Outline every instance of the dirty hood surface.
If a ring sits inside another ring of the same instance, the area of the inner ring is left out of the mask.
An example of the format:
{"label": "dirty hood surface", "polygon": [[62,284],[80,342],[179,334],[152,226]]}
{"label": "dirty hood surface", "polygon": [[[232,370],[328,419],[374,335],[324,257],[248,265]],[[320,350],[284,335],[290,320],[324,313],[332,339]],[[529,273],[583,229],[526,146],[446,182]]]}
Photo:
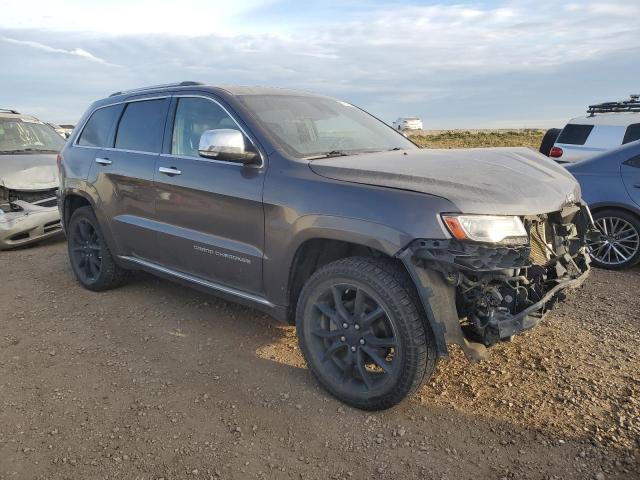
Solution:
{"label": "dirty hood surface", "polygon": [[56,154],[0,154],[0,186],[15,190],[44,190],[58,187],[58,171],[56,161]]}
{"label": "dirty hood surface", "polygon": [[316,173],[327,178],[363,184],[408,190],[443,197],[454,203],[462,213],[517,215],[529,215],[556,211],[566,204],[580,199],[580,187],[574,177],[562,167],[543,155],[528,148],[480,148],[476,149],[423,149],[385,152],[312,160],[309,167]]}

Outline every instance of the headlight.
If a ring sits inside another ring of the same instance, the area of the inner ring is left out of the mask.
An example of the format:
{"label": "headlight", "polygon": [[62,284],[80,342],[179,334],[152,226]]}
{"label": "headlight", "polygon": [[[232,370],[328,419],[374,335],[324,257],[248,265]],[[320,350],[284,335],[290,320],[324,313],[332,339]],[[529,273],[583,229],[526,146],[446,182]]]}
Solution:
{"label": "headlight", "polygon": [[443,215],[442,217],[450,232],[457,240],[469,240],[481,242],[497,243],[509,237],[527,237],[527,232],[520,218],[516,216],[467,215]]}

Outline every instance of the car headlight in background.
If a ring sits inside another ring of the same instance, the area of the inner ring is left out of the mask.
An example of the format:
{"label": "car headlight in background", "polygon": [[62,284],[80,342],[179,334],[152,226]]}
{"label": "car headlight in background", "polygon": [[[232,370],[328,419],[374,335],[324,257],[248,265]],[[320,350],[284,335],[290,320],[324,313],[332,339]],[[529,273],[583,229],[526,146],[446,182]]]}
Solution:
{"label": "car headlight in background", "polygon": [[519,217],[515,216],[470,215],[442,215],[443,220],[453,237],[459,240],[469,240],[481,242],[496,243],[500,242],[506,238],[513,237],[527,237],[527,233],[523,223]]}

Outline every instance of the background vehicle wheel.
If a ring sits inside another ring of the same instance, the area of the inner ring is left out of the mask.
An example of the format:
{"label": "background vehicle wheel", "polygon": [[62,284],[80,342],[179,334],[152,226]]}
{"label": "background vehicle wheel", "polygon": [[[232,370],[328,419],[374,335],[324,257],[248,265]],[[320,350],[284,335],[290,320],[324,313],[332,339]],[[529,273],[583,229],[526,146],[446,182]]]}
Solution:
{"label": "background vehicle wheel", "polygon": [[379,410],[391,407],[413,392],[432,374],[437,360],[434,338],[426,320],[413,286],[405,271],[391,260],[352,257],[328,264],[312,275],[303,288],[297,305],[296,326],[301,349],[311,371],[325,389],[342,401],[355,407],[368,410]]}
{"label": "background vehicle wheel", "polygon": [[547,130],[542,140],[540,148],[539,147],[539,152],[549,157],[551,149],[555,143],[562,129],[554,128],[551,129]]}
{"label": "background vehicle wheel", "polygon": [[126,271],[115,264],[112,256],[105,242],[95,215],[90,207],[81,207],[74,212],[70,220],[67,233],[69,258],[75,277],[82,286],[92,291],[101,291],[113,288],[121,284],[125,277]]}
{"label": "background vehicle wheel", "polygon": [[623,269],[634,265],[640,261],[640,219],[633,215],[622,210],[614,209],[606,209],[594,213],[593,216],[596,227],[600,230],[601,234],[598,240],[590,243],[592,260],[594,265],[602,268],[613,269]]}

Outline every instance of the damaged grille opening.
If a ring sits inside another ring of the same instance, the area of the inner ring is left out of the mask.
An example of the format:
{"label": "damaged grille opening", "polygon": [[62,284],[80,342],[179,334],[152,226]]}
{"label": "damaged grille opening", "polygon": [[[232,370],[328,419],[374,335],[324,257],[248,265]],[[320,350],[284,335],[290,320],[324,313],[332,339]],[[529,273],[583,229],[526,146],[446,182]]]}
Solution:
{"label": "damaged grille opening", "polygon": [[9,190],[9,201],[12,202],[18,200],[44,207],[48,207],[57,206],[57,196],[56,198],[57,188],[50,189],[39,191],[31,191]]}
{"label": "damaged grille opening", "polygon": [[52,197],[39,201],[35,202],[32,204],[42,207],[48,207],[46,208],[54,207],[58,205],[57,197]]}
{"label": "damaged grille opening", "polygon": [[523,218],[529,234],[529,265],[520,268],[506,269],[502,271],[480,274],[463,273],[457,296],[458,312],[463,319],[462,328],[467,337],[489,346],[536,325],[547,310],[564,297],[564,293],[559,292],[545,302],[540,309],[518,318],[518,314],[543,301],[548,292],[565,281],[580,277],[590,266],[584,240],[580,209],[567,207],[561,212]]}
{"label": "damaged grille opening", "polygon": [[564,295],[562,291],[567,285],[576,285],[589,269],[589,259],[585,240],[593,229],[588,210],[578,205],[569,205],[557,212],[521,217],[528,233],[528,241],[517,244],[482,244],[475,242],[424,240],[415,245],[414,257],[425,268],[439,270],[448,282],[456,287],[456,308],[464,335],[467,339],[489,346],[535,326],[546,312]]}

